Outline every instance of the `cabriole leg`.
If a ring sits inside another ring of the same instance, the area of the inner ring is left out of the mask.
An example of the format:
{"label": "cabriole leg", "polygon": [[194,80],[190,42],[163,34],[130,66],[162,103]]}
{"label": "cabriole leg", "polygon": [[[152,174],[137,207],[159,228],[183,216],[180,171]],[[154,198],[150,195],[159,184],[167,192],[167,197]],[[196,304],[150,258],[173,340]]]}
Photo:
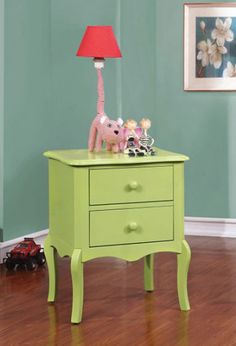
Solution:
{"label": "cabriole leg", "polygon": [[49,281],[48,298],[48,302],[54,302],[56,298],[56,282],[57,284],[56,275],[56,252],[55,248],[51,245],[50,235],[48,235],[45,240],[44,245],[44,250],[47,264],[48,268]]}
{"label": "cabriole leg", "polygon": [[146,291],[153,291],[154,289],[154,254],[151,254],[144,257],[144,287]]}
{"label": "cabriole leg", "polygon": [[182,251],[181,253],[177,255],[178,263],[177,280],[178,294],[179,302],[181,310],[185,311],[190,310],[190,306],[188,297],[187,284],[187,280],[188,272],[191,256],[191,252],[190,248],[188,244],[185,240],[183,240],[182,245]]}
{"label": "cabriole leg", "polygon": [[82,253],[80,249],[75,249],[73,252],[71,260],[71,265],[72,287],[73,294],[72,299],[72,307],[71,322],[74,323],[80,323],[82,319],[83,301],[83,268],[82,257]]}

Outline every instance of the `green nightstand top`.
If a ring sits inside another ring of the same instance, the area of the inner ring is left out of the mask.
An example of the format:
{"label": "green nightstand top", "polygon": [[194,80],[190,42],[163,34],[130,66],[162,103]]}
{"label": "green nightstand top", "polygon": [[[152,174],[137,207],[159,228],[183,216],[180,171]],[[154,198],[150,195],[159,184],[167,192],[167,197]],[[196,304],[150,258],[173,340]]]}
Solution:
{"label": "green nightstand top", "polygon": [[148,162],[152,163],[159,162],[181,162],[190,159],[184,155],[163,150],[155,148],[157,155],[153,156],[135,157],[130,157],[122,153],[115,154],[111,152],[103,151],[98,153],[90,152],[86,149],[78,150],[60,150],[48,151],[44,153],[46,157],[60,161],[68,165],[75,166],[83,166],[106,165],[131,164],[147,163]]}

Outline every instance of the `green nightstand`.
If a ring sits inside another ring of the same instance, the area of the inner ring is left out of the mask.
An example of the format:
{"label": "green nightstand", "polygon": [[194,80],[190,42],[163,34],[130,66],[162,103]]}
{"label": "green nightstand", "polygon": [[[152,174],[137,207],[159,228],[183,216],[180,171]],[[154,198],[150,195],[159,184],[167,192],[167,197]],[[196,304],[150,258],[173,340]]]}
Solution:
{"label": "green nightstand", "polygon": [[153,273],[154,253],[166,251],[178,253],[178,270],[177,281],[179,302],[181,310],[190,310],[187,291],[187,276],[191,253],[188,245],[184,238],[184,161],[188,159],[186,156],[157,149],[157,156],[131,158],[123,154],[115,154],[107,152],[91,153],[86,150],[49,151],[44,154],[49,160],[49,233],[45,241],[45,251],[49,272],[49,287],[48,302],[55,301],[56,287],[55,249],[61,257],[66,256],[71,256],[71,271],[73,292],[71,323],[78,323],[82,320],[83,298],[83,263],[89,260],[100,257],[111,256],[133,261],[144,257],[144,285],[146,291],[152,291],[154,287]]}

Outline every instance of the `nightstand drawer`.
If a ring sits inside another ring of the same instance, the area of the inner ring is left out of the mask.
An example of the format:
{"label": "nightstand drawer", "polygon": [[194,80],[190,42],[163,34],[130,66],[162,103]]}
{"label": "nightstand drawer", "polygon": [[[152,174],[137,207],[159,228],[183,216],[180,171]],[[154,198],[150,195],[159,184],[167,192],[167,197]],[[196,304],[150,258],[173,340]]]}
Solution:
{"label": "nightstand drawer", "polygon": [[90,205],[109,204],[141,202],[164,201],[173,200],[173,166],[160,166],[158,167],[145,167],[122,169],[124,168],[116,169],[90,169]]}
{"label": "nightstand drawer", "polygon": [[90,212],[90,246],[101,246],[125,244],[166,241],[173,240],[173,206],[164,206],[162,207],[156,207],[114,210],[100,211],[94,211]]}

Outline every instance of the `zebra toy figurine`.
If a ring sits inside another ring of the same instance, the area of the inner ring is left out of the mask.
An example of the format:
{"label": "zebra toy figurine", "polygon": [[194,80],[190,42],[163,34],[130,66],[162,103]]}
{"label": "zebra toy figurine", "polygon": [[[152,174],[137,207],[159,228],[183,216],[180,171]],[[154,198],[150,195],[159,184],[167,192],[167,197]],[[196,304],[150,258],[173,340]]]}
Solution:
{"label": "zebra toy figurine", "polygon": [[142,133],[139,139],[140,150],[144,150],[146,153],[146,155],[155,155],[155,151],[152,147],[154,143],[154,139],[151,136],[147,134],[147,130],[151,127],[151,122],[149,119],[145,118],[144,118],[140,121],[140,125],[142,129]]}
{"label": "zebra toy figurine", "polygon": [[142,132],[142,128],[137,128],[137,123],[134,119],[129,119],[125,122],[124,127],[124,132],[125,142],[124,149],[124,153],[129,155],[130,156],[145,156],[146,154],[145,150],[140,150],[139,145],[139,138]]}

